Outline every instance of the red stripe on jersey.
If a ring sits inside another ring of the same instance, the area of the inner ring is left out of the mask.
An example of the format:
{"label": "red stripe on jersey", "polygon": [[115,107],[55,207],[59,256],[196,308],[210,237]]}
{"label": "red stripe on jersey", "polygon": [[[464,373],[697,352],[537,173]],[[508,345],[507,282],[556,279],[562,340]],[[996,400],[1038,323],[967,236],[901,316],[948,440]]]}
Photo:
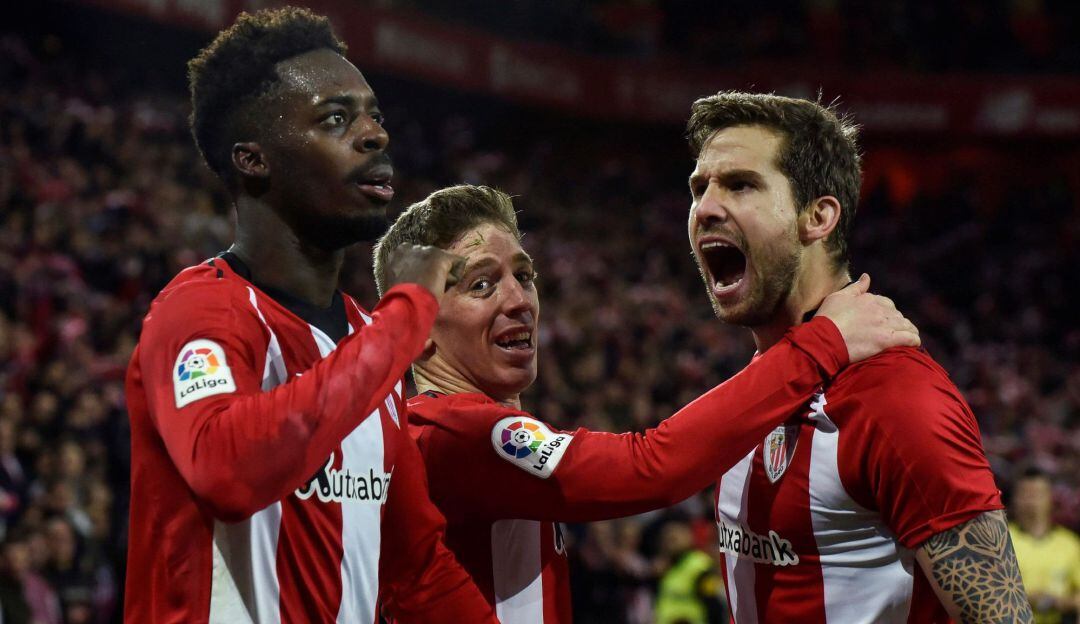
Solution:
{"label": "red stripe on jersey", "polygon": [[[304,501],[290,499],[283,507],[278,554],[278,576],[281,588],[280,595],[281,617],[282,624],[335,621],[342,600],[340,566],[343,555],[343,546],[341,541],[342,521],[341,505],[320,504],[316,496]],[[341,468],[340,449],[335,455],[335,468]],[[320,592],[311,592],[310,587],[320,587]]]}
{"label": "red stripe on jersey", "polygon": [[572,622],[572,613],[570,601],[569,570],[561,528],[557,523],[541,522],[541,529],[544,533],[541,540],[541,559],[543,592],[544,596],[543,613],[544,622]]}
{"label": "red stripe on jersey", "polygon": [[[807,582],[806,572],[796,572],[796,566],[782,566],[759,563],[755,565],[754,592],[760,622],[798,622],[808,624],[822,624],[826,622],[817,549],[814,540],[809,508],[809,474],[814,426],[805,423],[797,428],[787,426],[787,433],[797,432],[796,440],[787,435],[780,451],[771,453],[767,442],[755,454],[749,487],[754,504],[748,509],[747,524],[752,531],[761,536],[769,536],[770,527],[777,526],[777,518],[799,518],[795,534],[779,536],[792,542],[793,548],[800,558],[800,565],[810,564],[815,571],[813,582]],[[764,469],[765,456],[771,456],[775,467],[786,466],[775,483],[771,482]],[[783,600],[775,600],[775,594],[783,594]]]}
{"label": "red stripe on jersey", "polygon": [[[281,624],[336,621],[342,598],[341,562],[344,555],[342,540],[342,505],[322,502],[316,494],[303,501],[294,494],[283,500],[277,560],[277,570],[280,589]],[[301,374],[324,356],[316,343],[310,326],[286,315],[280,315],[277,321],[295,331],[277,332],[289,379]],[[332,469],[341,469],[343,458],[340,444],[334,451]],[[319,592],[310,591],[312,586],[321,588]],[[279,311],[274,301],[274,312]],[[271,308],[268,302],[263,309]]]}

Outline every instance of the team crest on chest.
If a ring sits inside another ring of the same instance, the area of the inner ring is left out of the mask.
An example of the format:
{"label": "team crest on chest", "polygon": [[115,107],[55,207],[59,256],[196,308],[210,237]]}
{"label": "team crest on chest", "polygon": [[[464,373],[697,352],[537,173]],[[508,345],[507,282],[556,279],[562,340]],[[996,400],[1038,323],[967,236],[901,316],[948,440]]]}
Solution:
{"label": "team crest on chest", "polygon": [[763,463],[766,474],[772,483],[776,483],[784,473],[794,453],[798,438],[799,424],[792,425],[781,425],[768,434],[763,445]]}

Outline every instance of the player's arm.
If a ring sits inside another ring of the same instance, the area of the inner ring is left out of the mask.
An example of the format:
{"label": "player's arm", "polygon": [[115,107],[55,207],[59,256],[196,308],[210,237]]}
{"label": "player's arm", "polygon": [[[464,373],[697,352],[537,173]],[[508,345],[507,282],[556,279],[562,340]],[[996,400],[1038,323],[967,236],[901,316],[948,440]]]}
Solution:
{"label": "player's arm", "polygon": [[396,430],[400,444],[382,526],[383,543],[380,559],[380,601],[384,614],[396,624],[440,624],[497,622],[493,610],[465,571],[444,544],[445,520],[430,500],[422,459],[414,441],[404,430]]}
{"label": "player's arm", "polygon": [[981,436],[974,415],[946,373],[925,354],[914,350],[899,350],[863,364],[857,379],[849,378],[850,392],[836,410],[873,410],[872,414],[848,417],[839,432],[838,467],[847,492],[864,507],[875,509],[902,545],[914,551],[922,570],[951,616],[960,622],[1031,622],[1031,614],[1014,553],[999,492],[981,444]]}
{"label": "player's arm", "polygon": [[[216,518],[238,521],[283,497],[313,475],[336,445],[379,405],[420,351],[438,308],[433,296],[418,285],[403,285],[388,292],[373,313],[373,321],[342,341],[336,350],[300,376],[284,369],[273,373],[286,382],[265,393],[262,387],[263,371],[273,369],[266,356],[269,335],[255,309],[234,286],[221,281],[182,289],[150,309],[140,342],[138,367],[151,416],[171,458],[188,485]],[[217,370],[199,379],[215,384],[197,386],[177,372],[186,353],[193,349],[215,356]]]}
{"label": "player's arm", "polygon": [[[645,433],[614,434],[580,429],[574,432],[556,432],[525,414],[506,415],[488,431],[492,447],[477,435],[472,441],[475,455],[488,460],[471,462],[472,477],[455,472],[465,482],[485,483],[496,477],[503,492],[514,492],[513,496],[495,497],[482,488],[469,488],[455,497],[454,505],[491,516],[570,521],[589,521],[628,515],[675,504],[707,486],[759,444],[766,434],[805,405],[815,391],[848,363],[849,357],[863,359],[888,347],[918,342],[916,329],[886,300],[866,293],[870,278],[865,278],[826,299],[814,320],[794,328],[741,372]],[[432,444],[427,456],[432,466],[459,466],[463,440],[444,439]],[[544,439],[531,454],[515,446],[516,421],[522,418]],[[434,470],[433,481],[446,471]]]}
{"label": "player's arm", "polygon": [[[496,405],[477,406],[457,418],[459,437],[447,430],[430,429],[422,443],[434,492],[455,492],[438,503],[453,518],[466,514],[486,517],[581,522],[620,517],[672,505],[700,491],[759,444],[766,434],[805,405],[814,391],[846,362],[845,344],[835,326],[828,319],[817,319],[796,328],[735,376],[644,433],[618,434],[581,429],[571,432],[556,431],[526,413]],[[454,483],[478,484],[462,488]]]}
{"label": "player's arm", "polygon": [[864,274],[857,282],[825,299],[815,319],[789,330],[782,340],[755,359],[748,367],[645,433],[613,434],[578,430],[549,470],[555,491],[531,501],[528,496],[515,496],[517,505],[537,505],[528,518],[540,511],[545,519],[584,521],[628,515],[675,504],[706,487],[758,445],[768,433],[805,406],[814,393],[851,361],[861,360],[890,347],[918,344],[918,332],[888,300],[868,293],[869,277]]}
{"label": "player's arm", "polygon": [[[571,521],[587,521],[628,515],[675,504],[708,486],[761,442],[767,433],[797,412],[809,400],[814,392],[846,363],[846,345],[833,323],[826,319],[817,319],[798,327],[735,376],[711,390],[645,433],[616,434],[579,429],[568,436],[563,448],[555,450],[543,469],[531,471],[549,482],[536,498],[517,491],[511,504],[533,506],[525,517]],[[532,463],[518,461],[518,467],[527,470],[538,463],[531,457]]]}
{"label": "player's arm", "polygon": [[963,624],[990,623],[1012,624],[1033,621],[1032,611],[1026,596],[1003,510],[985,512],[962,524],[931,536],[917,551],[917,560],[951,618]]}

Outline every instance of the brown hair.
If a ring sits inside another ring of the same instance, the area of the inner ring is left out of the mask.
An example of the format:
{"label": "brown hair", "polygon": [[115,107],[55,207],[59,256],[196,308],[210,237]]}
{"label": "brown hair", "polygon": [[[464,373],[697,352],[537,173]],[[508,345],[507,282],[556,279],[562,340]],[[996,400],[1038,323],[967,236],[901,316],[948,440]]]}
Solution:
{"label": "brown hair", "polygon": [[850,260],[848,242],[861,186],[861,156],[857,142],[858,128],[851,119],[838,113],[833,106],[825,106],[818,102],[767,94],[728,91],[694,101],[687,129],[690,146],[696,158],[717,131],[734,126],[757,125],[779,133],[782,140],[777,156],[776,166],[788,178],[797,209],[801,212],[816,198],[830,195],[839,199],[841,210],[838,225],[824,242],[839,266],[846,266]]}
{"label": "brown hair", "polygon": [[376,245],[373,253],[375,278],[380,294],[385,293],[388,278],[386,265],[391,251],[403,243],[434,246],[445,250],[468,231],[483,224],[491,223],[504,228],[520,241],[521,235],[511,197],[505,193],[487,186],[457,185],[436,191],[423,200],[408,207],[397,219]]}
{"label": "brown hair", "polygon": [[232,177],[228,175],[232,147],[240,138],[241,126],[252,128],[259,126],[253,118],[258,108],[252,105],[269,93],[280,80],[275,67],[280,62],[310,51],[326,48],[344,56],[346,45],[334,35],[329,20],[306,9],[291,7],[285,8],[240,14],[233,25],[219,33],[187,66],[192,109],[189,121],[196,144],[210,168],[228,184]]}

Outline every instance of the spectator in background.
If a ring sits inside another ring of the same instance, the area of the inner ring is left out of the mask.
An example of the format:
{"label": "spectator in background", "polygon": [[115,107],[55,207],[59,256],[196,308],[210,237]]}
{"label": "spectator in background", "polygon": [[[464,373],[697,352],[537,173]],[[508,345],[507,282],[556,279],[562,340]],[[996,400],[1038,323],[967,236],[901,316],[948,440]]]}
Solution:
{"label": "spectator in background", "polygon": [[1021,572],[1035,615],[1036,624],[1061,624],[1065,622],[1075,622],[1080,603],[1080,538],[1067,528],[1055,524],[1052,517],[1053,511],[1052,483],[1048,475],[1038,468],[1032,467],[1024,471],[1014,486],[1012,502],[1013,521],[1010,525],[1010,532]]}
{"label": "spectator in background", "polygon": [[5,624],[60,624],[62,620],[61,604],[56,594],[45,579],[36,573],[33,568],[33,559],[29,535],[15,532],[7,536],[0,552],[0,620]]}
{"label": "spectator in background", "polygon": [[683,522],[674,521],[664,526],[661,536],[661,555],[668,563],[660,578],[656,604],[656,624],[717,624],[728,621],[722,597],[722,582],[715,557],[694,546],[694,537],[690,526]]}

